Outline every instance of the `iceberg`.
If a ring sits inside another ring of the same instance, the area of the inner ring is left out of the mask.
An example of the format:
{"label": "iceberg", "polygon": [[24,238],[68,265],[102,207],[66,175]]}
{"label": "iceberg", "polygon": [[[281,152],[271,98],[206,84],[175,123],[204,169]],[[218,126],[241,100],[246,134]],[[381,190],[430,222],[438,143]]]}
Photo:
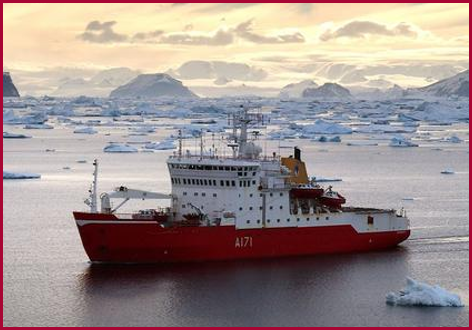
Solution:
{"label": "iceberg", "polygon": [[11,133],[7,132],[3,132],[3,138],[6,139],[28,139],[32,138],[31,136],[22,134]]}
{"label": "iceberg", "polygon": [[104,148],[104,152],[109,153],[135,153],[139,151],[137,149],[133,147],[128,145],[124,145],[113,143],[110,144]]}
{"label": "iceberg", "polygon": [[407,287],[398,293],[391,292],[387,294],[386,299],[387,304],[395,306],[426,306],[449,307],[462,307],[464,306],[459,296],[448,291],[438,286],[433,286],[419,282],[407,277]]}
{"label": "iceberg", "polygon": [[40,179],[41,177],[41,175],[33,173],[18,173],[3,171],[3,179],[6,180],[15,180],[34,179]]}
{"label": "iceberg", "polygon": [[76,128],[74,131],[75,134],[88,134],[92,135],[98,133],[93,127],[78,127],[80,128]]}

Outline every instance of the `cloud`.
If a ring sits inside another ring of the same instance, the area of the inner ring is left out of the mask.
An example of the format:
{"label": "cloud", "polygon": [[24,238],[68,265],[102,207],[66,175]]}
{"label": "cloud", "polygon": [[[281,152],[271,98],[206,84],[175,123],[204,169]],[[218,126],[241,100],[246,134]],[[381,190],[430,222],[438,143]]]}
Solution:
{"label": "cloud", "polygon": [[296,32],[289,34],[281,34],[273,36],[267,36],[259,34],[254,33],[252,28],[253,20],[249,20],[238,25],[234,30],[237,36],[248,41],[259,44],[273,44],[296,43],[302,43],[306,41],[304,37],[300,32]]}
{"label": "cloud", "polygon": [[135,43],[142,42],[146,42],[157,41],[159,37],[163,35],[164,33],[164,31],[160,30],[155,30],[157,31],[145,32],[140,32],[135,34],[131,39],[132,42],[137,42]]}
{"label": "cloud", "polygon": [[160,43],[169,44],[196,45],[221,46],[232,44],[234,40],[234,36],[232,32],[224,29],[220,29],[213,34],[207,34],[187,32],[172,33],[168,34],[162,36],[159,41]]}
{"label": "cloud", "polygon": [[364,38],[369,35],[396,36],[410,37],[412,38],[417,37],[417,33],[412,25],[403,22],[391,27],[374,22],[368,21],[353,21],[333,30],[329,29],[320,36],[321,41],[328,41],[330,40],[344,37],[349,38]]}
{"label": "cloud", "polygon": [[97,21],[93,21],[88,24],[84,33],[80,34],[78,38],[84,41],[103,44],[110,43],[152,43],[169,44],[197,46],[201,45],[206,46],[224,46],[232,44],[237,38],[258,44],[277,44],[300,43],[306,42],[304,36],[298,32],[289,33],[267,36],[253,32],[253,20],[249,20],[231,28],[220,28],[213,32],[208,33],[193,31],[193,25],[189,24],[185,26],[184,31],[168,33],[162,30],[158,30],[147,32],[138,32],[131,36],[116,33],[112,28],[118,23],[115,21],[103,22]]}
{"label": "cloud", "polygon": [[86,31],[78,36],[81,40],[93,43],[117,43],[124,42],[128,41],[128,36],[114,32],[113,27],[117,22],[115,21],[110,21],[101,23],[100,21],[93,21],[87,24]]}

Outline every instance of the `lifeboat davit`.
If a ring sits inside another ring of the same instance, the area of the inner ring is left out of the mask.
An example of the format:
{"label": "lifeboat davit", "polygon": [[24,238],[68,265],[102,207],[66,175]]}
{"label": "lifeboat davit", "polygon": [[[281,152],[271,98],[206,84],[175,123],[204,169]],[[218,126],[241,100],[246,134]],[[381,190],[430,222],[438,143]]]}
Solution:
{"label": "lifeboat davit", "polygon": [[311,185],[300,185],[296,187],[295,187],[290,190],[290,194],[292,198],[307,199],[315,199],[319,198],[323,195],[324,191],[325,190],[321,187],[316,185],[317,186]]}
{"label": "lifeboat davit", "polygon": [[346,199],[341,195],[338,193],[334,191],[330,188],[326,190],[320,198],[321,203],[326,206],[330,208],[336,209],[340,209],[342,205],[346,203]]}

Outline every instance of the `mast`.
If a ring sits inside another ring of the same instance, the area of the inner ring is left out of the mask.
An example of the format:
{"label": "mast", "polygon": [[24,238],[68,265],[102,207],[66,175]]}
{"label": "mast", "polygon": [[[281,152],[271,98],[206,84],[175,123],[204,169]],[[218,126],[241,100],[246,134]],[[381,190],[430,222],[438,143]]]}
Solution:
{"label": "mast", "polygon": [[93,181],[90,198],[90,209],[91,213],[97,213],[98,206],[97,201],[97,195],[98,175],[98,160],[95,159],[93,163],[94,169],[93,177]]}
{"label": "mast", "polygon": [[178,159],[180,160],[182,157],[182,131],[183,130],[179,129],[178,134]]}

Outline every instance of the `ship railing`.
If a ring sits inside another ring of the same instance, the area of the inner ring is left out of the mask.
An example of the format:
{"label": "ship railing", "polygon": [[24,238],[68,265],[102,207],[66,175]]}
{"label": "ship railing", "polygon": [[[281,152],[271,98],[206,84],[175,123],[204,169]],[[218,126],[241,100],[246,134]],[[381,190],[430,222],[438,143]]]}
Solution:
{"label": "ship railing", "polygon": [[196,160],[194,159],[201,160],[228,160],[256,162],[280,162],[280,155],[275,156],[263,156],[252,158],[247,158],[236,156],[237,157],[231,156],[209,155],[187,154],[185,155],[173,155],[169,156],[169,159],[187,159]]}

